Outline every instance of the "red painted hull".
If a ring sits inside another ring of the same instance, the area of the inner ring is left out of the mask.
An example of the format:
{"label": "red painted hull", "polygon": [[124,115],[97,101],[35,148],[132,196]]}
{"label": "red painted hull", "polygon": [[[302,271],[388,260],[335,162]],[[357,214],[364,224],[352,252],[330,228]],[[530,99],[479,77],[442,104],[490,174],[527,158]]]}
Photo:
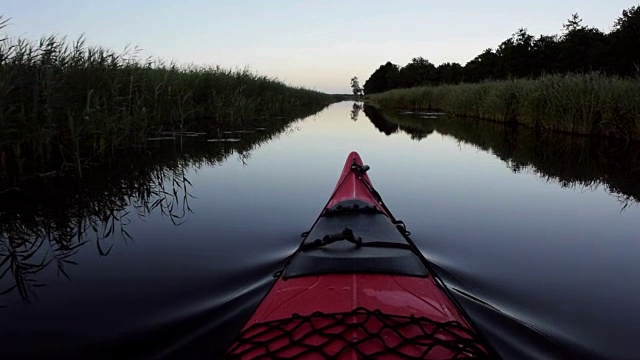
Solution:
{"label": "red painted hull", "polygon": [[[474,353],[462,351],[446,346],[438,346],[438,341],[448,341],[458,337],[465,339],[475,339],[476,332],[433,274],[426,276],[410,276],[381,273],[360,273],[357,268],[352,272],[304,275],[290,278],[279,278],[244,328],[243,334],[255,342],[273,343],[268,346],[256,346],[238,342],[227,355],[231,358],[316,358],[324,356],[351,359],[367,357],[382,358],[398,358],[417,357],[434,359],[465,358],[473,357]],[[346,201],[360,200],[373,205],[389,219],[394,220],[373,188],[367,174],[358,170],[363,166],[359,155],[353,151],[349,156],[333,194],[325,208],[325,212]],[[405,337],[417,338],[431,325],[407,326],[395,324],[402,329],[398,331],[380,331],[380,324],[375,321],[366,322],[366,314],[353,313],[355,309],[366,309],[402,319],[421,318],[437,323],[456,324],[461,330],[440,333],[431,349],[427,351],[420,341],[402,346]],[[310,322],[310,327],[327,327],[341,336],[314,333],[304,326],[296,327],[296,316],[309,317],[318,312],[325,314],[350,314],[337,326],[330,325],[335,318],[321,317]],[[278,323],[278,330],[259,326],[268,323]],[[274,335],[284,328],[290,333],[283,337]],[[478,349],[488,351],[487,345],[479,344]],[[365,339],[378,331],[371,341]],[[361,326],[349,327],[364,320]],[[295,319],[287,323],[281,323],[287,319]],[[394,351],[388,352],[390,346]]]}
{"label": "red painted hull", "polygon": [[371,181],[366,173],[362,174],[360,178],[351,168],[353,163],[363,167],[362,160],[357,152],[352,152],[348,156],[339,179],[334,190],[334,192],[326,206],[325,210],[334,206],[341,202],[354,199],[362,200],[376,205],[381,211],[386,212],[381,206],[379,202],[371,192],[372,185]]}

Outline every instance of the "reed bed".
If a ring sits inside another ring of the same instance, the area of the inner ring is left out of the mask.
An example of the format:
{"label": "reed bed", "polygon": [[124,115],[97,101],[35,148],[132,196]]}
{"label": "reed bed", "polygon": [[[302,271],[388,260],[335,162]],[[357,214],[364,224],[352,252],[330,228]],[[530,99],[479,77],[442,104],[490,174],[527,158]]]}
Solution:
{"label": "reed bed", "polygon": [[[267,125],[273,121],[291,120],[299,111],[335,101],[331,95],[302,88],[291,87],[275,79],[256,74],[246,69],[233,70],[212,66],[180,66],[154,59],[140,59],[135,48],[119,54],[101,47],[87,46],[84,37],[72,42],[63,37],[50,36],[35,42],[0,35],[0,174],[9,167],[16,168],[18,173],[50,171],[51,163],[61,163],[79,171],[89,165],[103,162],[114,155],[118,150],[145,145],[148,138],[167,132],[201,131],[211,133],[224,129],[241,129],[256,123]],[[0,18],[0,28],[7,23]]]}
{"label": "reed bed", "polygon": [[501,122],[513,122],[536,128],[586,135],[597,135],[620,138],[628,140],[640,140],[640,80],[606,76],[599,73],[583,74],[547,75],[537,79],[519,79],[471,84],[432,86],[398,89],[379,94],[368,95],[367,100],[383,108],[403,109],[419,111],[428,110],[437,110],[460,116],[471,117]]}

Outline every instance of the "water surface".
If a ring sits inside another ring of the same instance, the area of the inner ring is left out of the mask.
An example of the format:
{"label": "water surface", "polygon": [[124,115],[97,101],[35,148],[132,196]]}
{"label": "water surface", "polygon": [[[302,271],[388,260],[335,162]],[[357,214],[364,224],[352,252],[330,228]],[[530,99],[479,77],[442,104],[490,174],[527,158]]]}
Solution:
{"label": "water surface", "polygon": [[299,244],[301,232],[308,230],[329,196],[347,154],[356,149],[372,169],[369,174],[390,209],[408,224],[415,242],[456,292],[459,301],[506,358],[637,358],[636,331],[640,322],[637,305],[640,294],[640,224],[640,163],[637,148],[557,135],[542,134],[440,115],[363,112],[346,101],[277,131],[256,132],[238,144],[201,142],[157,145],[142,160],[133,155],[114,169],[100,169],[77,184],[53,180],[3,202],[0,213],[0,345],[5,357],[76,357],[117,355],[134,358],[219,356],[250,315],[274,281],[273,276]]}

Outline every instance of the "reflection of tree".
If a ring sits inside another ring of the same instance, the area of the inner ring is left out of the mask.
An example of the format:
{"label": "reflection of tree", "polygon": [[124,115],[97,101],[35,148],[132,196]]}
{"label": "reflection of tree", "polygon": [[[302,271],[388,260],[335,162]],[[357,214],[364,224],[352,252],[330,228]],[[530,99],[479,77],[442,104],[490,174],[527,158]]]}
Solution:
{"label": "reflection of tree", "polygon": [[490,122],[467,119],[455,119],[447,117],[425,118],[418,114],[405,115],[389,112],[382,113],[370,107],[365,107],[364,112],[378,128],[380,123],[393,124],[416,140],[421,140],[420,134],[431,134],[434,130],[441,134],[450,136],[463,143],[469,144],[493,154],[505,162],[514,173],[529,171],[547,180],[558,183],[563,187],[575,187],[592,188],[603,186],[613,195],[618,198],[624,210],[631,205],[640,203],[640,146],[608,139],[593,139],[569,135],[537,133],[533,130],[520,127],[512,128]]}
{"label": "reflection of tree", "polygon": [[352,106],[352,108],[350,116],[351,120],[355,121],[359,120],[358,119],[359,114],[363,107],[362,103],[354,102]]}
{"label": "reflection of tree", "polygon": [[394,121],[389,120],[386,115],[383,115],[373,107],[369,106],[364,106],[364,112],[368,119],[373,123],[376,128],[387,135],[390,135],[397,132],[399,128],[410,136],[412,140],[420,140],[424,139],[434,131],[433,127],[428,125],[428,120],[421,127],[407,126],[401,122],[402,117],[394,119]]}
{"label": "reflection of tree", "polygon": [[366,116],[377,129],[381,132],[388,136],[397,132],[398,130],[398,125],[388,120],[379,112],[374,108],[369,106],[365,106],[363,110]]}

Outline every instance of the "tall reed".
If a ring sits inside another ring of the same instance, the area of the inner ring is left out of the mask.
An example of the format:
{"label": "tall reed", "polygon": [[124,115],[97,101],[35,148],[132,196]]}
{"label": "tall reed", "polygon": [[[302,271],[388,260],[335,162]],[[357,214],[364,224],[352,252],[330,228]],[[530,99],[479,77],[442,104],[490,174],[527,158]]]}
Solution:
{"label": "tall reed", "polygon": [[606,76],[598,73],[586,74],[547,75],[535,80],[525,79],[517,79],[484,83],[418,87],[406,89],[398,89],[383,93],[366,96],[367,100],[383,108],[409,109],[418,111],[431,110],[439,110],[455,115],[473,117],[501,122],[515,122],[540,129],[546,129],[579,134],[599,135],[623,138],[629,140],[640,140],[640,80]]}
{"label": "tall reed", "polygon": [[[88,165],[104,162],[118,151],[133,146],[144,146],[148,138],[166,131],[203,131],[213,133],[221,129],[239,129],[260,118],[262,124],[277,116],[289,118],[302,109],[315,107],[335,101],[331,95],[302,88],[291,87],[275,79],[253,73],[247,69],[232,70],[215,66],[179,65],[155,59],[141,59],[136,48],[119,53],[101,47],[87,46],[84,36],[72,42],[63,37],[49,36],[34,42],[19,38],[0,37],[0,166],[2,170],[9,166],[25,173],[48,171],[51,163],[60,162],[63,166],[80,170]],[[0,18],[0,28],[7,23]]]}

